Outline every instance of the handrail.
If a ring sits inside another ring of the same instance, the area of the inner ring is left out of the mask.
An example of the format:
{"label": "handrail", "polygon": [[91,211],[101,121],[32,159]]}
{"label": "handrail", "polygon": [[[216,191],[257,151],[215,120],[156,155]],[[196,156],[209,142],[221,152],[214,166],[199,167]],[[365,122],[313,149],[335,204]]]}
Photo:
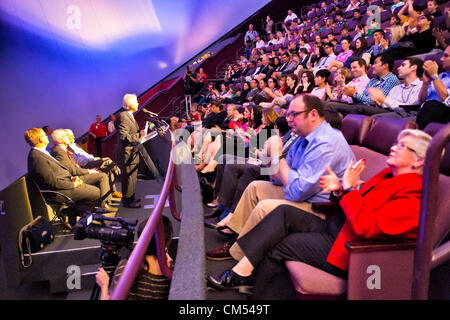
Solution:
{"label": "handrail", "polygon": [[[173,160],[173,151],[175,143],[172,141],[172,149],[170,155],[170,159],[167,172],[160,196],[157,203],[140,236],[128,260],[122,275],[111,296],[111,300],[124,300],[126,299],[138,273],[145,256],[147,248],[154,234],[156,233],[157,251],[157,256],[160,268],[165,276],[170,279],[172,278],[172,271],[167,265],[164,240],[164,230],[162,222],[162,214],[167,198],[171,193],[170,199],[173,199],[175,167]],[[175,214],[174,200],[170,200],[171,211],[175,218],[178,218]],[[172,133],[171,132],[172,140],[174,142]]]}
{"label": "handrail", "polygon": [[412,289],[412,300],[426,300],[428,296],[430,272],[433,262],[432,260],[434,227],[438,212],[437,208],[438,200],[437,198],[438,194],[437,190],[440,172],[440,167],[442,151],[450,140],[450,125],[446,125],[432,139],[427,151],[423,174],[423,189],[421,197],[421,201],[419,221],[419,232],[417,240],[417,246],[414,259],[414,267]]}

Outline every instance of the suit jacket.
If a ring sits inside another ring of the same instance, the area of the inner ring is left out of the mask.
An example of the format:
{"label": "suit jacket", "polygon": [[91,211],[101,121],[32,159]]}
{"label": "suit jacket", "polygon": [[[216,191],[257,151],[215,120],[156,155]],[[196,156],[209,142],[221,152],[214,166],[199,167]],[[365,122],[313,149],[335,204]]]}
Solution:
{"label": "suit jacket", "polygon": [[306,55],[305,58],[300,60],[300,64],[302,65],[304,69],[307,69],[307,63],[310,57],[310,55]]}
{"label": "suit jacket", "polygon": [[135,119],[131,116],[129,112],[125,110],[120,113],[115,122],[115,126],[117,129],[119,137],[118,142],[116,146],[116,153],[119,158],[119,163],[126,164],[132,164],[128,161],[133,157],[135,158],[132,162],[134,163],[140,160],[136,157],[137,151],[136,147],[140,142],[140,130],[138,124]]}
{"label": "suit jacket", "polygon": [[28,171],[31,177],[38,185],[40,189],[47,190],[52,190],[56,191],[61,190],[70,190],[75,188],[72,179],[71,173],[60,163],[46,154],[38,150],[32,148],[28,155]]}
{"label": "suit jacket", "polygon": [[52,149],[51,153],[54,158],[60,162],[62,166],[68,170],[71,174],[73,176],[80,176],[84,175],[89,174],[89,173],[88,169],[81,168],[75,161],[74,159],[69,156],[68,151],[61,146],[59,145],[55,145]]}
{"label": "suit jacket", "polygon": [[386,168],[379,173],[365,184],[360,191],[352,191],[343,196],[339,203],[345,214],[346,220],[335,241],[326,261],[343,270],[348,270],[349,254],[345,247],[345,241],[359,241],[365,239],[412,238],[417,237],[422,181],[422,175],[412,173],[392,176],[390,168]]}

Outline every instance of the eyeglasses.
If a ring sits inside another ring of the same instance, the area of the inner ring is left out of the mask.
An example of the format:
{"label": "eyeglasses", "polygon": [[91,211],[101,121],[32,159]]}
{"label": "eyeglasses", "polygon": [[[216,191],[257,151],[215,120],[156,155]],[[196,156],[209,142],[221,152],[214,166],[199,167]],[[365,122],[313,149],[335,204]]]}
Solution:
{"label": "eyeglasses", "polygon": [[290,112],[286,113],[286,118],[292,118],[292,119],[303,113],[308,112],[310,111],[308,110],[303,110],[305,111],[294,112]]}
{"label": "eyeglasses", "polygon": [[402,150],[406,149],[412,152],[417,154],[417,152],[413,149],[407,146],[408,145],[404,142],[395,142],[392,146],[392,147],[397,146],[398,149]]}

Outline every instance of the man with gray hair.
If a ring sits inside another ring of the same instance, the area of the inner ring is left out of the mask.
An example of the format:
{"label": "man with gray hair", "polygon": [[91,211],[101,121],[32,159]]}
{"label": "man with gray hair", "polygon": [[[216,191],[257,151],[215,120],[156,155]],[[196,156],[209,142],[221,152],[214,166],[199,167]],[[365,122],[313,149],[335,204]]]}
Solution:
{"label": "man with gray hair", "polygon": [[137,111],[139,105],[136,94],[125,94],[123,100],[123,110],[119,115],[115,123],[118,133],[118,142],[116,146],[116,153],[119,167],[120,167],[122,175],[122,192],[123,196],[122,201],[124,207],[131,208],[141,208],[140,199],[135,199],[135,190],[137,181],[139,158],[138,146],[145,134],[145,130],[140,130],[139,126],[132,114]]}
{"label": "man with gray hair", "polygon": [[55,144],[56,145],[52,148],[51,155],[68,171],[74,177],[79,177],[82,183],[97,186],[100,190],[100,199],[101,207],[110,212],[116,212],[119,208],[110,206],[112,199],[112,192],[107,175],[94,169],[84,169],[76,162],[67,149],[69,144],[69,140],[65,130],[63,129],[57,129],[52,132],[52,138]]}

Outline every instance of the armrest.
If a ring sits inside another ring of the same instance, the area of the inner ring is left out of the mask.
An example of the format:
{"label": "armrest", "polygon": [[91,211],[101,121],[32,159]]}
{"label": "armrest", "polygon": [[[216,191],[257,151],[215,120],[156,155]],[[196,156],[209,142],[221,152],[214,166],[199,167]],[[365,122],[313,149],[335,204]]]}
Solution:
{"label": "armrest", "polygon": [[322,202],[312,203],[312,208],[314,211],[319,212],[325,214],[326,217],[331,216],[336,214],[342,211],[342,209],[339,205],[339,204],[335,202],[330,201],[328,202]]}
{"label": "armrest", "polygon": [[381,251],[407,250],[416,248],[416,239],[391,239],[389,240],[375,240],[371,241],[351,242],[346,242],[345,245],[346,249],[351,253],[359,253]]}
{"label": "armrest", "polygon": [[[66,201],[64,202],[68,202],[74,205],[75,205],[75,203],[71,198],[64,194],[56,191],[50,190],[40,190],[40,191],[46,200],[57,202],[57,203],[61,204],[63,204],[56,200],[57,196],[63,197],[62,198]],[[44,196],[44,194],[52,194],[56,196],[55,199],[49,199]]]}

